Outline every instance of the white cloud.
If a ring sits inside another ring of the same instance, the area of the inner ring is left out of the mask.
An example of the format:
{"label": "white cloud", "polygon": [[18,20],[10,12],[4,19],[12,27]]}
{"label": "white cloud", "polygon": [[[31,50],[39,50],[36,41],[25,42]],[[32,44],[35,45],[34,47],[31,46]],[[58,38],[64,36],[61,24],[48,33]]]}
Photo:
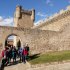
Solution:
{"label": "white cloud", "polygon": [[53,6],[53,4],[51,0],[46,0],[46,4],[50,6]]}
{"label": "white cloud", "polygon": [[34,25],[38,25],[46,22],[47,18],[43,18],[45,19],[42,19],[34,23]]}
{"label": "white cloud", "polygon": [[38,21],[33,24],[37,25],[41,23],[43,21],[41,20]]}
{"label": "white cloud", "polygon": [[0,16],[0,23],[3,19],[2,16]]}
{"label": "white cloud", "polygon": [[35,22],[34,25],[36,26],[40,24],[44,23],[51,19],[52,19],[53,14],[48,14],[50,15],[46,15],[46,17],[42,18],[42,19]]}
{"label": "white cloud", "polygon": [[43,13],[39,12],[36,14],[41,17],[47,17],[47,15]]}
{"label": "white cloud", "polygon": [[4,17],[0,16],[0,25],[11,26],[13,23],[13,18],[12,17],[6,18],[2,18]]}

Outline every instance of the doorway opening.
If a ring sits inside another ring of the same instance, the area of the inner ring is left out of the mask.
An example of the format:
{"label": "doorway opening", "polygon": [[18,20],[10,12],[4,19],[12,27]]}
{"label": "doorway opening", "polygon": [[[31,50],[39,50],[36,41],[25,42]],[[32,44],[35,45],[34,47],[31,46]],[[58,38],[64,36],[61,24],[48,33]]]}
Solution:
{"label": "doorway opening", "polygon": [[5,40],[5,48],[7,46],[12,47],[10,46],[15,46],[18,50],[21,46],[21,41],[20,37],[14,34],[11,34],[10,36],[9,34]]}

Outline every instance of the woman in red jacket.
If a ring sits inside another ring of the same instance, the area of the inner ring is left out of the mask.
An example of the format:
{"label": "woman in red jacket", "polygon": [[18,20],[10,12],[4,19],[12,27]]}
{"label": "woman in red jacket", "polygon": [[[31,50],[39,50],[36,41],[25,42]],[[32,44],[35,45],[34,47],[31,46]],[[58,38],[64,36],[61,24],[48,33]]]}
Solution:
{"label": "woman in red jacket", "polygon": [[24,47],[22,54],[23,58],[22,56],[23,60],[23,62],[26,63],[26,59],[27,53],[28,53],[26,48]]}

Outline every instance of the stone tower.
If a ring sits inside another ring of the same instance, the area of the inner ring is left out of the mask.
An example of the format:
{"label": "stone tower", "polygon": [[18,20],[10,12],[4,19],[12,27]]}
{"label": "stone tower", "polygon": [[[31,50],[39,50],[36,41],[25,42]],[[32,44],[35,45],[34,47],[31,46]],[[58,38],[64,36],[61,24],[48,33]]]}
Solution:
{"label": "stone tower", "polygon": [[35,10],[33,9],[30,11],[22,9],[22,7],[21,6],[17,6],[16,9],[15,13],[14,14],[14,19],[15,27],[18,27],[29,28],[33,27],[34,23],[33,25],[35,18]]}
{"label": "stone tower", "polygon": [[[14,27],[18,27],[29,28],[33,27],[34,23],[33,25],[35,18],[35,10],[33,9],[30,11],[22,9],[22,6],[16,6],[16,9],[14,15]],[[19,39],[17,38],[19,37],[14,37],[14,46],[16,46],[16,41],[17,43]]]}

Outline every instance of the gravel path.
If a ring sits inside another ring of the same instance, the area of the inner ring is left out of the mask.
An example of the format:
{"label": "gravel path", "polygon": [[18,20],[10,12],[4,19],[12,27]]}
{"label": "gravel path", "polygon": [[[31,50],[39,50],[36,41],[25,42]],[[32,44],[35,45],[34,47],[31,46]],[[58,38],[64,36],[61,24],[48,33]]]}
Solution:
{"label": "gravel path", "polygon": [[30,65],[27,61],[26,64],[22,63],[20,63],[18,64],[5,67],[4,70],[26,70],[30,68]]}
{"label": "gravel path", "polygon": [[31,68],[30,64],[29,63],[23,64],[25,63],[19,63],[19,64],[6,67],[5,68],[4,70],[70,70],[70,62],[65,62],[67,63],[57,64],[53,64],[45,66],[35,68]]}

